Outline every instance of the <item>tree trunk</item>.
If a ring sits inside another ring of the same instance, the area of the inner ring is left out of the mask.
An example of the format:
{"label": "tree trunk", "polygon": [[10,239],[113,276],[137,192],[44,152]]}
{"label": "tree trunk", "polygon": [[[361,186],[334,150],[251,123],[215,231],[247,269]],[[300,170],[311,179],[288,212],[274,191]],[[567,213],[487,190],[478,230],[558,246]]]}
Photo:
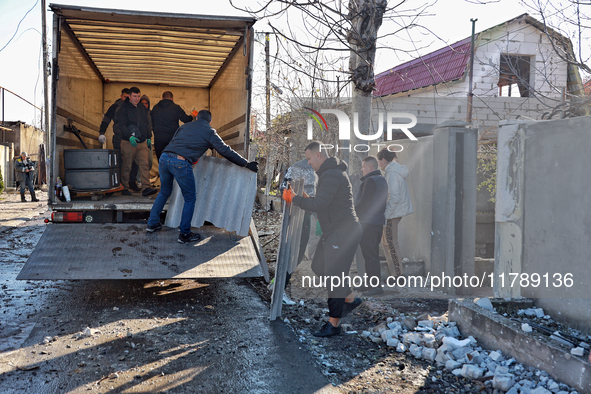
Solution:
{"label": "tree trunk", "polygon": [[[376,50],[377,32],[382,23],[383,17],[387,4],[387,0],[349,0],[349,19],[351,23],[351,28],[348,35],[348,41],[351,47],[349,66],[354,87],[352,95],[352,114],[358,113],[358,129],[361,134],[371,134],[370,128],[372,93],[375,87],[374,66]],[[349,160],[349,174],[355,177],[361,173],[361,160],[369,154],[365,152],[357,152],[353,149],[358,143],[368,144],[372,141],[362,141],[356,136],[352,127],[350,146],[351,150]]]}

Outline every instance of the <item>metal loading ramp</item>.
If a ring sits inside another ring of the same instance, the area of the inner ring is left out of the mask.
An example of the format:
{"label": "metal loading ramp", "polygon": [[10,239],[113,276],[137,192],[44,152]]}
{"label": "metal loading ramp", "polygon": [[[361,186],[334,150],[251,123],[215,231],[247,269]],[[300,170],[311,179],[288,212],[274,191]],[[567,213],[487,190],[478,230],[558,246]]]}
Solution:
{"label": "metal loading ramp", "polygon": [[54,224],[48,225],[38,244],[18,276],[17,280],[66,280],[89,279],[173,279],[244,277],[257,277],[266,276],[261,265],[266,269],[266,262],[259,260],[254,238],[250,236],[241,237],[212,226],[205,226],[197,230],[202,236],[202,241],[192,244],[181,244],[177,242],[178,230],[166,227],[155,233],[146,233],[145,225],[131,224]]}

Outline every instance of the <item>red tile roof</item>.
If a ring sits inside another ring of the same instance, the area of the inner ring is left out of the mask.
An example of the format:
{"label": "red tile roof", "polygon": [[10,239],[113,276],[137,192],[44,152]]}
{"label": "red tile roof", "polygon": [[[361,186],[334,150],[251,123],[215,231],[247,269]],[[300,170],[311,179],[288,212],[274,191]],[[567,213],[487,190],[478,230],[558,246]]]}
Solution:
{"label": "red tile roof", "polygon": [[381,73],[376,76],[376,90],[373,92],[375,97],[383,96],[460,79],[466,71],[471,51],[471,38],[465,39],[443,48],[417,59],[408,62]]}

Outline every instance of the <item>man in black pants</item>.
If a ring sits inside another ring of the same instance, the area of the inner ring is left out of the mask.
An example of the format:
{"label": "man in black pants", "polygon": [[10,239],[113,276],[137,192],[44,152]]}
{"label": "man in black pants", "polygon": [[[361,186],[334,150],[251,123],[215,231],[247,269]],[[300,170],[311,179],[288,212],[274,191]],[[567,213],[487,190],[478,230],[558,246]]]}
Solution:
{"label": "man in black pants", "polygon": [[[368,278],[368,286],[364,288],[363,295],[369,296],[382,294],[383,290],[381,286],[381,273],[379,257],[379,246],[385,223],[385,216],[384,214],[388,197],[388,185],[378,168],[378,160],[373,156],[367,156],[362,161],[362,171],[363,175],[361,184],[357,195],[355,208],[362,227],[362,237],[360,243],[361,250],[365,261],[365,267]],[[378,280],[371,280],[376,276]]]}
{"label": "man in black pants", "polygon": [[179,126],[179,121],[186,123],[193,121],[193,117],[191,115],[187,115],[183,109],[177,104],[173,102],[173,94],[169,90],[162,93],[162,100],[153,107],[151,114],[154,138],[155,142],[154,146],[157,158],[159,160],[162,153],[166,147],[170,142]]}
{"label": "man in black pants", "polygon": [[[346,172],[347,164],[334,157],[329,157],[321,148],[321,144],[315,141],[309,144],[305,150],[306,158],[319,177],[315,197],[295,195],[292,189],[286,189],[283,194],[286,201],[291,202],[305,210],[317,213],[318,218],[323,233],[319,241],[312,263],[312,269],[315,274],[322,277],[327,276],[341,279],[348,275],[354,255],[362,235],[361,227],[358,220],[353,203],[351,183]],[[350,286],[350,281],[341,280],[338,286],[332,287],[332,279],[327,282],[329,298],[328,297],[329,320],[320,330],[312,335],[326,337],[340,334],[341,330],[339,323],[341,318],[345,316],[362,303],[361,298],[354,298]]]}

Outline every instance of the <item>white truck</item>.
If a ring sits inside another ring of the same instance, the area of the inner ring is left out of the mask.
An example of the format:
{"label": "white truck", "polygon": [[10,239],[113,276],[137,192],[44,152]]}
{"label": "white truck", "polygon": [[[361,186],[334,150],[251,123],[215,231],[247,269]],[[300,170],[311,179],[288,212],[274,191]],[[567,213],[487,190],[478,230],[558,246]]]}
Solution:
{"label": "white truck", "polygon": [[[53,15],[53,53],[51,63],[51,117],[47,151],[50,164],[49,201],[52,217],[39,243],[20,274],[18,279],[99,279],[240,276],[266,276],[266,266],[258,266],[262,262],[255,227],[251,224],[251,237],[240,237],[233,233],[211,226],[203,232],[211,238],[197,256],[193,247],[180,248],[171,229],[150,239],[143,229],[155,197],[123,196],[119,193],[84,195],[79,193],[68,202],[60,200],[54,193],[57,177],[69,183],[65,176],[63,150],[68,149],[94,149],[111,148],[112,123],[107,132],[107,147],[98,142],[100,124],[107,109],[119,96],[122,88],[136,86],[149,97],[152,106],[159,101],[164,91],[173,91],[175,102],[189,112],[195,109],[209,109],[213,115],[212,125],[227,144],[244,156],[248,158],[254,33],[254,18],[163,13],[106,9],[50,4]],[[219,209],[231,214],[222,195],[216,196]],[[220,270],[230,260],[234,269]]]}

